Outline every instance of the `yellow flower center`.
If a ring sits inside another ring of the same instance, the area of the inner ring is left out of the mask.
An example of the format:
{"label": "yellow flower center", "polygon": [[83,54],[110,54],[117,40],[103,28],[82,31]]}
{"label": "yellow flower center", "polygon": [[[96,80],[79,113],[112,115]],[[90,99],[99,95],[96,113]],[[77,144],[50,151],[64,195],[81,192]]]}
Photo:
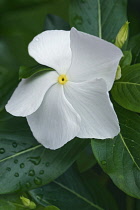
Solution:
{"label": "yellow flower center", "polygon": [[58,82],[63,85],[64,85],[68,80],[66,75],[60,75],[58,78]]}

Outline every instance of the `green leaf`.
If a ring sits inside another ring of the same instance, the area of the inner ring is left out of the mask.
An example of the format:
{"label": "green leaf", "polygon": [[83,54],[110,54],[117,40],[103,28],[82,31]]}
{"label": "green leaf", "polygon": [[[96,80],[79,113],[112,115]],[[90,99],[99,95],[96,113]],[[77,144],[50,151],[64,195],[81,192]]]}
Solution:
{"label": "green leaf", "polygon": [[81,173],[86,171],[93,167],[96,163],[96,160],[93,154],[90,143],[88,146],[87,144],[87,147],[82,151],[78,157],[77,162],[76,160],[78,168]]}
{"label": "green leaf", "polygon": [[60,17],[55,15],[49,14],[48,14],[46,18],[45,26],[45,30],[70,30],[70,27],[68,23]]}
{"label": "green leaf", "polygon": [[122,74],[122,76],[120,80],[115,81],[114,85],[111,91],[112,95],[116,102],[126,109],[136,112],[140,112],[140,64],[134,64],[136,65],[129,66],[123,69]]}
{"label": "green leaf", "polygon": [[70,3],[70,24],[75,27],[79,30],[99,37],[111,41],[115,39],[118,32],[124,23],[126,22],[127,18],[126,14],[127,2],[126,0],[97,0],[71,0]]}
{"label": "green leaf", "polygon": [[84,209],[92,210],[96,209],[97,210],[104,210],[111,209],[115,210],[117,209],[116,204],[112,196],[101,182],[97,176],[91,170],[87,172],[82,174],[78,174],[77,170],[70,168],[70,170],[69,168],[65,174],[64,174],[59,178],[48,185],[42,187],[31,191],[29,192],[30,194],[36,202],[40,204],[45,206],[47,201],[48,202],[52,202],[50,203],[57,205],[60,209],[75,210],[86,210]]}
{"label": "green leaf", "polygon": [[131,51],[124,51],[123,53],[124,55],[121,60],[120,63],[121,68],[125,68],[126,66],[130,66],[130,65],[132,61],[132,55]]}
{"label": "green leaf", "polygon": [[19,70],[19,79],[25,78],[23,79],[28,78],[38,73],[43,72],[53,71],[55,70],[49,67],[38,64],[38,65],[30,67],[27,67],[21,66]]}
{"label": "green leaf", "polygon": [[15,58],[12,54],[5,39],[3,38],[1,38],[0,43],[0,111],[4,109],[6,103],[18,82],[18,78],[16,77],[16,73],[18,69],[18,64]]}
{"label": "green leaf", "polygon": [[0,174],[0,194],[8,193],[20,190],[24,191],[38,187],[48,183],[55,179],[63,173],[64,173],[77,158],[79,154],[89,142],[88,140],[79,139],[75,139],[71,141],[61,148],[56,150],[50,150],[45,148],[41,145],[34,139],[28,126],[26,122],[25,118],[8,117],[9,119],[5,118],[0,120],[0,169],[1,167]]}
{"label": "green leaf", "polygon": [[128,50],[129,48],[132,52],[133,56],[133,64],[140,63],[140,34],[137,35],[131,38],[128,44]]}
{"label": "green leaf", "polygon": [[115,109],[117,113],[118,116],[121,129],[121,133],[116,137],[114,139],[100,140],[92,140],[92,146],[93,152],[98,162],[104,171],[110,176],[113,181],[117,186],[119,188],[129,195],[138,198],[140,198],[140,178],[139,180],[140,174],[140,142],[139,144],[140,136],[140,116],[136,114],[126,110],[120,107],[119,105],[115,104]]}

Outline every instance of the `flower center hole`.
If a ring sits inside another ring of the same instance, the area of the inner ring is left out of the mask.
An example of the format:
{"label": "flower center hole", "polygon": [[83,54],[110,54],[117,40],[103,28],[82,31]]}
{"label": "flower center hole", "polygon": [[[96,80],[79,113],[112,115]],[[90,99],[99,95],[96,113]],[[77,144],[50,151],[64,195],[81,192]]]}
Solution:
{"label": "flower center hole", "polygon": [[62,78],[62,82],[63,81],[66,79]]}

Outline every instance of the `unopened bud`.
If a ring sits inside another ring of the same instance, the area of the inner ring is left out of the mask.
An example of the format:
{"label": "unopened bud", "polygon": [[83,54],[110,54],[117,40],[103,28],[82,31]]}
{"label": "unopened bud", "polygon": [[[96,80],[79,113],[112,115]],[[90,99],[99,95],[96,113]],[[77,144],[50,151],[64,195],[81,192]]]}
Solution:
{"label": "unopened bud", "polygon": [[119,65],[116,72],[116,75],[115,80],[119,80],[121,77],[121,67]]}
{"label": "unopened bud", "polygon": [[129,26],[129,22],[127,21],[121,28],[118,33],[116,37],[115,44],[117,47],[122,48],[128,37]]}
{"label": "unopened bud", "polygon": [[35,209],[36,208],[36,204],[28,199],[29,198],[25,198],[24,196],[21,196],[20,199],[21,199],[24,206],[29,208],[30,209]]}
{"label": "unopened bud", "polygon": [[29,208],[31,209],[35,209],[36,208],[36,204],[32,201],[31,200]]}

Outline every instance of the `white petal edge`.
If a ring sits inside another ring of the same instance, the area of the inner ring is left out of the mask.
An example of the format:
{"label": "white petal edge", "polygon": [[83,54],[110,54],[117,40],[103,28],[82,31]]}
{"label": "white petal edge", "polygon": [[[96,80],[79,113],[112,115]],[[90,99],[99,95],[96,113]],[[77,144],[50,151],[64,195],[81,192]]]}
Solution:
{"label": "white petal edge", "polygon": [[54,71],[50,71],[52,72],[43,73],[35,75],[30,78],[26,79],[24,79],[21,81],[8,102],[6,106],[6,111],[15,116],[23,116],[21,117],[27,116],[31,114],[37,110],[41,104],[43,100],[44,96],[46,92],[52,85],[56,83],[58,79],[58,74]]}
{"label": "white petal edge", "polygon": [[66,97],[80,116],[81,118],[81,125],[80,130],[77,136],[77,137],[84,138],[94,138],[101,139],[112,138],[118,134],[120,130],[118,120],[112,104],[109,97],[107,90],[106,84],[103,79],[99,79],[95,80],[84,82],[79,83],[69,82],[64,86],[64,92]]}
{"label": "white petal edge", "polygon": [[65,97],[63,90],[63,85],[57,84],[53,85],[46,94],[42,103],[40,107],[36,112],[29,116],[27,118],[28,123],[34,136],[44,147],[52,149],[57,149],[61,147],[76,136],[79,132],[81,119],[77,112],[76,112],[72,106]]}
{"label": "white petal edge", "polygon": [[115,77],[117,68],[120,60],[123,55],[120,49],[118,48],[114,45],[104,40],[94,36],[78,31],[74,28],[72,28],[70,33],[72,56],[72,60],[71,65],[67,73],[68,77],[70,81],[77,82],[89,80],[92,78],[95,79],[100,78],[104,79],[107,85],[107,89],[110,90],[114,82]]}
{"label": "white petal edge", "polygon": [[69,68],[71,63],[71,58],[70,39],[70,31],[56,30],[51,30],[49,31],[45,31],[36,36],[30,43],[28,47],[28,51],[30,56],[34,58],[38,63],[48,66],[54,69],[60,74],[65,74]]}

